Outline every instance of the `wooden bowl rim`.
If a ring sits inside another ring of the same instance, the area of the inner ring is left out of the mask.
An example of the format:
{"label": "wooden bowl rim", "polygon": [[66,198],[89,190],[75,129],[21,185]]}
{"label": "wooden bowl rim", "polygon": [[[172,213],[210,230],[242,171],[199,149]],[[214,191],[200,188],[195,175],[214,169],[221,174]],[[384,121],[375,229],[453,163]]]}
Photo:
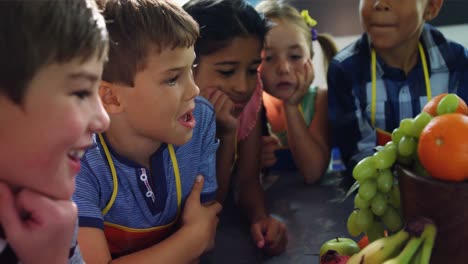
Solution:
{"label": "wooden bowl rim", "polygon": [[444,181],[432,178],[422,176],[418,175],[409,169],[401,165],[397,164],[396,166],[396,170],[399,176],[401,177],[401,175],[405,175],[415,180],[425,182],[423,183],[434,185],[449,187],[453,187],[456,186],[460,188],[468,188],[468,182],[465,181],[461,182],[456,182]]}

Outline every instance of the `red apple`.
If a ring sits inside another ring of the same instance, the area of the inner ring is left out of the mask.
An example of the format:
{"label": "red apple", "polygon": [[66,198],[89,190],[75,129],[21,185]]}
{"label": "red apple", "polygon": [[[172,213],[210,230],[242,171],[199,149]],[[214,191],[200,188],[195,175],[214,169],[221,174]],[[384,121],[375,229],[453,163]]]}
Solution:
{"label": "red apple", "polygon": [[350,256],[343,256],[334,250],[329,250],[323,254],[320,258],[320,264],[346,264]]}

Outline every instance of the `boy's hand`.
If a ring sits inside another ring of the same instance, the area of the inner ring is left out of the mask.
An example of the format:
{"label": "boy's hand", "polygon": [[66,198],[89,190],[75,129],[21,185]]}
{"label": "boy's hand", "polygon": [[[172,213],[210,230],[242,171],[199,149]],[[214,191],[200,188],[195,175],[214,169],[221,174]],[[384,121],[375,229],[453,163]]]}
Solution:
{"label": "boy's hand", "polygon": [[273,217],[269,216],[251,224],[251,235],[255,242],[257,247],[263,249],[267,254],[272,255],[277,255],[281,253],[285,250],[287,243],[287,237],[286,228],[284,224]]}
{"label": "boy's hand", "polygon": [[218,215],[222,208],[221,203],[215,202],[204,205],[200,203],[200,197],[203,186],[204,178],[199,175],[196,179],[191,192],[186,201],[182,217],[183,227],[192,228],[194,235],[193,240],[197,243],[205,243],[204,247],[205,251],[211,250],[214,246],[215,235],[218,222]]}
{"label": "boy's hand", "polygon": [[22,263],[67,263],[68,259],[77,218],[77,208],[74,202],[66,200],[54,200],[24,188],[14,195],[7,185],[0,183],[0,222],[4,229],[8,242]]}
{"label": "boy's hand", "polygon": [[285,100],[285,104],[290,105],[296,106],[301,103],[303,97],[307,94],[308,90],[314,79],[314,73],[312,64],[312,60],[310,58],[306,60],[302,69],[298,69],[295,71],[297,82],[297,86],[295,90],[291,96],[287,99]]}
{"label": "boy's hand", "polygon": [[237,119],[232,115],[232,111],[234,107],[233,103],[227,95],[223,92],[219,90],[212,89],[208,89],[201,93],[201,95],[209,100],[213,106],[215,110],[217,123],[217,132],[226,133],[235,132],[237,125]]}
{"label": "boy's hand", "polygon": [[273,166],[277,161],[275,153],[276,150],[280,148],[280,144],[278,139],[274,136],[262,136],[262,155],[261,166],[262,168],[269,167]]}

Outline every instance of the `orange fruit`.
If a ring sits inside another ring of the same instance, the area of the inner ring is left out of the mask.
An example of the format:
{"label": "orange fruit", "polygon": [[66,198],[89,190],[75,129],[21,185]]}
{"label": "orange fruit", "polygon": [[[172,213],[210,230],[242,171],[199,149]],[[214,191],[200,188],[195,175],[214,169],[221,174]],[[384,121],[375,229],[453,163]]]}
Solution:
{"label": "orange fruit", "polygon": [[468,179],[468,116],[458,113],[451,113],[438,116],[432,119],[430,123],[424,128],[420,135],[418,147],[418,156],[421,163],[430,175],[434,178],[447,181],[463,181]]}
{"label": "orange fruit", "polygon": [[[447,95],[447,93],[443,93],[434,97],[426,104],[422,110],[423,111],[428,113],[432,116],[437,116],[437,107],[442,98]],[[468,107],[464,100],[457,96],[459,100],[459,104],[457,110],[454,112],[459,113],[466,115],[468,115]]]}

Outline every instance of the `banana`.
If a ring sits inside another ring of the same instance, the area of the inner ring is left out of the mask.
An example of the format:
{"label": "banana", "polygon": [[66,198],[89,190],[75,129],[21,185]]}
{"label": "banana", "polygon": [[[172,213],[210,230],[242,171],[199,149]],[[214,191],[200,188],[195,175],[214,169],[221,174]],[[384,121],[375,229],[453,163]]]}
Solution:
{"label": "banana", "polygon": [[393,235],[386,237],[381,238],[373,242],[368,245],[358,253],[353,255],[348,261],[347,264],[373,264],[382,263],[386,260],[395,255],[399,252],[409,238],[409,234],[406,230],[402,229],[397,233]]}
{"label": "banana", "polygon": [[432,251],[434,244],[437,231],[435,224],[431,223],[427,223],[424,228],[424,230],[422,234],[421,233],[421,237],[424,241],[423,245],[421,249],[421,258],[419,264],[429,264],[431,256]]}
{"label": "banana", "polygon": [[398,256],[389,260],[386,261],[382,264],[409,264],[412,258],[415,254],[420,246],[423,240],[421,237],[412,237]]}
{"label": "banana", "polygon": [[[423,246],[420,246],[411,260],[410,264],[419,264],[421,263],[422,249]],[[422,244],[424,244],[424,240],[425,242],[424,238]]]}

